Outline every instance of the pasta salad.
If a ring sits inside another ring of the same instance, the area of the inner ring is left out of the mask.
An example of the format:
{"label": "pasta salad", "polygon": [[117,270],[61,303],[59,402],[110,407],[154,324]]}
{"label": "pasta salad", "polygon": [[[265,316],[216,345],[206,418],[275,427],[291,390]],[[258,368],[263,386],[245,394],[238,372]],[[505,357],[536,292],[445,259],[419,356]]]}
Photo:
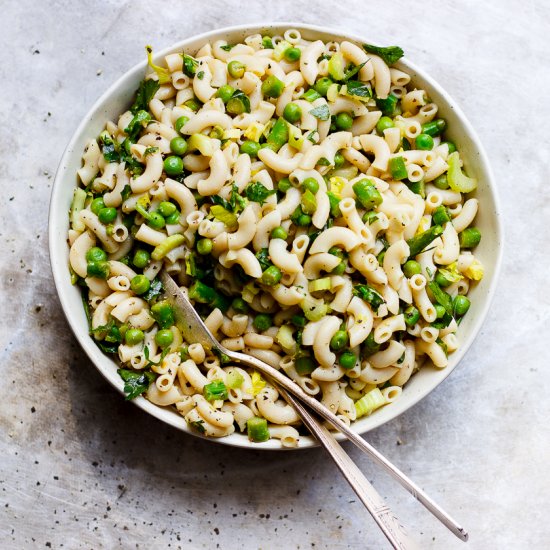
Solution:
{"label": "pasta salad", "polygon": [[117,355],[127,400],[143,394],[151,403],[176,409],[192,427],[207,436],[222,437],[239,430],[256,443],[277,437],[285,447],[297,446],[302,427],[297,413],[258,372],[237,366],[197,344],[184,342],[157,274],[164,269],[174,277],[214,335],[230,350],[243,351],[281,370],[348,424],[397,399],[410,377],[426,363],[442,369],[458,346],[456,329],[469,308],[468,289],[483,277],[483,266],[472,253],[482,236],[473,224],[477,213],[476,180],[465,173],[457,146],[445,139],[446,122],[425,90],[415,88],[408,73],[393,66],[403,55],[401,48],[305,40],[297,29],[288,29],[283,36],[251,35],[235,45],[222,40],[204,44],[197,52],[168,54],[162,66],[154,64],[151,47],[147,47],[149,71],[137,90],[132,106],[86,145],[70,212],[69,257],[72,282],[81,286],[91,334],[102,351]]}

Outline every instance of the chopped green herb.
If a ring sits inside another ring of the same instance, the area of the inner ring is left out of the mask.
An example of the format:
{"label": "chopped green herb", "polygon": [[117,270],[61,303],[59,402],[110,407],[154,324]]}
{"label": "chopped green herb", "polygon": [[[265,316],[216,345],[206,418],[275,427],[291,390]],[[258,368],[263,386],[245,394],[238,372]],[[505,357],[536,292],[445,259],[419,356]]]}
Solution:
{"label": "chopped green herb", "polygon": [[309,111],[310,114],[320,120],[324,121],[329,120],[330,116],[330,113],[329,108],[327,104],[323,104]]}
{"label": "chopped green herb", "polygon": [[387,65],[390,66],[397,62],[404,54],[403,49],[397,46],[381,47],[376,46],[368,44],[363,44],[363,48],[367,53],[371,53],[377,55],[382,58]]}
{"label": "chopped green herb", "polygon": [[276,190],[272,189],[272,190],[267,189],[264,185],[259,182],[254,182],[249,185],[245,190],[246,195],[249,201],[258,202],[261,206],[265,202],[268,197],[276,193]]}
{"label": "chopped green herb", "polygon": [[147,390],[150,385],[155,379],[155,375],[149,371],[141,371],[137,372],[127,369],[118,369],[118,373],[125,383],[124,387],[124,391],[126,395],[125,400],[131,400],[140,395]]}
{"label": "chopped green herb", "polygon": [[145,293],[141,295],[141,298],[149,302],[161,295],[164,289],[161,281],[157,277],[150,282],[149,290]]}
{"label": "chopped green herb", "polygon": [[365,284],[361,284],[359,285],[355,285],[353,292],[354,295],[358,296],[371,305],[376,312],[381,305],[385,303],[385,301],[381,295],[369,286]]}
{"label": "chopped green herb", "polygon": [[134,103],[130,108],[130,111],[134,114],[141,110],[147,111],[149,108],[149,103],[156,93],[160,87],[160,84],[157,80],[150,79],[140,81],[139,87],[136,93],[136,97]]}
{"label": "chopped green herb", "polygon": [[186,54],[183,54],[183,71],[187,76],[191,77],[195,76],[198,65],[198,61],[192,57]]}
{"label": "chopped green herb", "polygon": [[348,95],[352,95],[360,97],[370,98],[372,95],[371,87],[367,84],[359,81],[350,80],[347,84],[347,91]]}

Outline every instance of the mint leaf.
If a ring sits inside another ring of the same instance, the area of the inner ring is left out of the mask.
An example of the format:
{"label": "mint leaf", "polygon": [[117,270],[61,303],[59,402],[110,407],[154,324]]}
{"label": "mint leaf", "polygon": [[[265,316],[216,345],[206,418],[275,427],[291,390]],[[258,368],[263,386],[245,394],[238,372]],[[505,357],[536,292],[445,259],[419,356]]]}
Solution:
{"label": "mint leaf", "polygon": [[155,375],[149,371],[143,371],[137,372],[127,369],[117,369],[118,373],[125,383],[124,387],[124,391],[126,395],[125,400],[131,400],[140,395],[147,390],[149,386],[155,379]]}
{"label": "mint leaf", "polygon": [[347,94],[362,97],[369,98],[372,96],[372,92],[369,86],[365,83],[359,81],[351,80],[347,82]]}
{"label": "mint leaf", "polygon": [[377,55],[382,58],[387,65],[390,66],[397,62],[404,54],[403,49],[397,46],[381,47],[376,46],[368,44],[363,44],[363,48],[367,53],[371,53]]}
{"label": "mint leaf", "polygon": [[156,80],[148,79],[142,81],[139,85],[134,103],[130,108],[130,111],[134,114],[141,110],[149,110],[149,103],[156,93],[160,87],[160,83]]}
{"label": "mint leaf", "polygon": [[260,203],[261,206],[268,197],[276,193],[276,190],[271,190],[267,189],[264,185],[259,182],[254,182],[247,187],[245,191],[247,198],[251,201]]}
{"label": "mint leaf", "polygon": [[310,114],[320,120],[325,121],[329,119],[330,117],[330,112],[327,104],[323,104],[309,111]]}

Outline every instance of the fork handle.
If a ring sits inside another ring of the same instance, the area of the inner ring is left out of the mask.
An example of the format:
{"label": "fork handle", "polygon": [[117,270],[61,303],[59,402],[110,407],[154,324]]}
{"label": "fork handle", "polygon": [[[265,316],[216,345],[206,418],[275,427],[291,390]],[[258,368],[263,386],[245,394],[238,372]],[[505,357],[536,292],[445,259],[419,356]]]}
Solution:
{"label": "fork handle", "polygon": [[420,547],[409,537],[402,525],[376,490],[330,432],[312,416],[308,410],[294,397],[281,387],[277,387],[278,391],[285,400],[295,408],[305,425],[329,454],[354,491],[363,503],[394,549],[399,550],[414,550]]}
{"label": "fork handle", "polygon": [[419,487],[400,470],[378,451],[317,400],[303,391],[299,386],[288,377],[264,362],[252,356],[223,349],[222,351],[234,360],[252,367],[272,378],[282,387],[309,407],[332,425],[364,452],[370,456],[407,490],[417,500],[454,534],[463,541],[468,541],[468,533],[446,512],[440,507]]}

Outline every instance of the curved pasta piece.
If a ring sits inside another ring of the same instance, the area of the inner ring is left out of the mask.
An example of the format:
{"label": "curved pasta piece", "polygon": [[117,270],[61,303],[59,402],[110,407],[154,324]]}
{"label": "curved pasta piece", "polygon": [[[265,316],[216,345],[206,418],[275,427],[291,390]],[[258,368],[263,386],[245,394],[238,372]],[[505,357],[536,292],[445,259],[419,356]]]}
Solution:
{"label": "curved pasta piece", "polygon": [[325,368],[330,368],[336,363],[336,355],[330,350],[330,340],[339,329],[342,320],[337,317],[329,315],[323,318],[317,332],[313,347],[314,356],[321,366]]}
{"label": "curved pasta piece", "polygon": [[231,174],[227,160],[222,150],[218,149],[213,154],[209,162],[210,170],[209,176],[205,179],[198,180],[197,189],[202,196],[210,196],[219,193],[223,186],[229,179]]}
{"label": "curved pasta piece", "polygon": [[248,205],[238,217],[238,230],[233,233],[228,234],[228,248],[231,250],[237,250],[243,248],[252,241],[256,232],[256,228],[257,218],[253,207]]}
{"label": "curved pasta piece", "polygon": [[316,254],[322,252],[328,252],[329,249],[334,246],[339,246],[343,248],[348,252],[355,248],[361,244],[361,240],[351,229],[334,226],[322,232],[315,240],[311,246],[310,250],[310,254]]}
{"label": "curved pasta piece", "polygon": [[311,43],[305,48],[302,51],[300,59],[300,70],[306,82],[311,86],[314,84],[319,72],[319,68],[317,60],[324,52],[325,46],[321,40],[316,41]]}
{"label": "curved pasta piece", "polygon": [[89,231],[84,231],[74,242],[71,247],[69,253],[69,263],[75,273],[82,278],[87,278],[87,265],[86,254],[91,247],[95,246],[96,240],[93,234]]}
{"label": "curved pasta piece", "polygon": [[270,240],[268,250],[271,261],[285,273],[294,274],[301,272],[303,268],[297,256],[292,253],[287,251],[287,244],[285,240],[277,238]]}

